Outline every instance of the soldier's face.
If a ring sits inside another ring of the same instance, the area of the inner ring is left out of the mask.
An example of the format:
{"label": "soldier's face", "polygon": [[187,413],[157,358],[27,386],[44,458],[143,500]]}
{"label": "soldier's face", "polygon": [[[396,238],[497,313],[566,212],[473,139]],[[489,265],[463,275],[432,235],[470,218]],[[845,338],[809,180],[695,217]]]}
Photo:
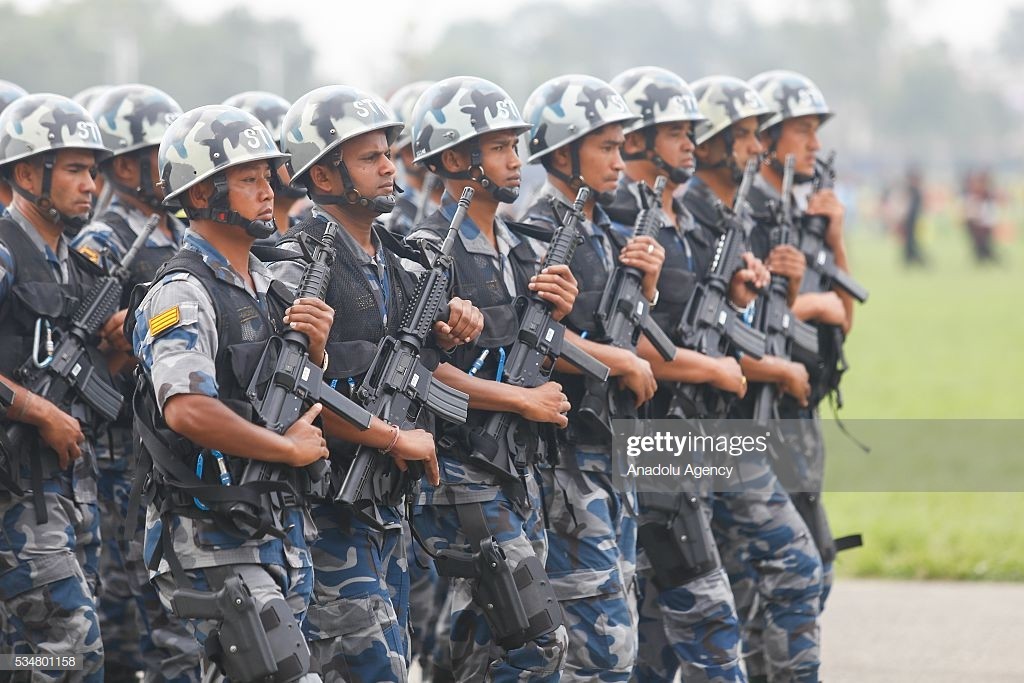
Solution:
{"label": "soldier's face", "polygon": [[363,197],[372,198],[393,194],[396,168],[391,158],[391,153],[385,133],[378,131],[360,135],[343,143],[341,147],[342,158],[348,170],[355,188]]}
{"label": "soldier's face", "polygon": [[[95,176],[97,169],[94,152],[85,150],[59,150],[56,155],[51,181],[50,196],[54,206],[58,211],[67,216],[79,216],[88,214],[92,208],[92,200],[96,192]],[[30,191],[36,194],[40,193],[42,188],[42,163],[32,164],[36,172]]]}
{"label": "soldier's face", "polygon": [[733,142],[733,153],[735,162],[740,169],[744,168],[749,160],[761,155],[764,150],[757,133],[758,121],[756,117],[749,117],[732,124]]}
{"label": "soldier's face", "polygon": [[[115,178],[123,184],[132,187],[140,187],[142,183],[141,162],[144,158],[148,162],[149,168],[149,186],[141,189],[154,194],[158,199],[162,199],[164,195],[163,185],[156,185],[157,178],[157,159],[158,147],[154,146],[135,154],[123,155],[115,158],[110,162]],[[110,173],[110,169],[105,172]]]}
{"label": "soldier's face", "polygon": [[692,135],[692,122],[661,123],[656,126],[655,151],[669,166],[691,169],[695,166],[694,152],[696,147]]}
{"label": "soldier's face", "polygon": [[621,154],[625,141],[622,124],[615,123],[607,125],[585,136],[579,148],[580,172],[585,182],[596,192],[614,192],[617,186],[619,176],[625,167]]}
{"label": "soldier's face", "polygon": [[[402,161],[406,174],[415,177],[424,177],[426,174],[426,170],[423,166],[414,163],[413,145],[407,144],[398,151],[398,155]],[[391,158],[395,159],[395,154],[393,150]]]}
{"label": "soldier's face", "polygon": [[781,124],[779,138],[776,147],[776,156],[781,161],[785,159],[787,155],[793,154],[795,158],[794,171],[798,174],[809,176],[813,175],[816,155],[821,148],[817,133],[820,123],[820,118],[816,115],[809,115],[786,120]]}
{"label": "soldier's face", "polygon": [[273,207],[274,194],[271,184],[271,169],[268,161],[254,161],[228,168],[225,173],[228,185],[230,208],[249,220],[263,220],[268,221],[273,218]]}
{"label": "soldier's face", "polygon": [[480,146],[482,157],[482,164],[484,172],[489,178],[502,187],[519,187],[521,180],[521,171],[522,163],[518,153],[518,136],[505,130],[483,134],[480,139]]}

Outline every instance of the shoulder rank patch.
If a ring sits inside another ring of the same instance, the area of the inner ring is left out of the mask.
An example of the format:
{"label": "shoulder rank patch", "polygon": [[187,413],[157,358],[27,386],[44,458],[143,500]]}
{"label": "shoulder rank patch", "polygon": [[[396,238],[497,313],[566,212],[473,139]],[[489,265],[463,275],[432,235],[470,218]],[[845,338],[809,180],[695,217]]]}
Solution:
{"label": "shoulder rank patch", "polygon": [[148,322],[150,335],[154,338],[177,325],[181,318],[179,305],[175,305],[151,317]]}
{"label": "shoulder rank patch", "polygon": [[86,246],[83,246],[78,249],[78,251],[96,265],[99,265],[100,259],[100,253],[90,247]]}

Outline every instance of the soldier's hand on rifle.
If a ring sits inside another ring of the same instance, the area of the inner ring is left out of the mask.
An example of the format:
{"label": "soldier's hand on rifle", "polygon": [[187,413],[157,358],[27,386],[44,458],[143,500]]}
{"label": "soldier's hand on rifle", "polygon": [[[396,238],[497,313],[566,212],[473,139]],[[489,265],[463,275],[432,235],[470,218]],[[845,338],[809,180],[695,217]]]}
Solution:
{"label": "soldier's hand on rifle", "polygon": [[786,365],[783,375],[783,380],[778,384],[781,391],[795,398],[800,403],[801,407],[807,407],[811,391],[809,379],[809,375],[806,368],[802,364],[790,361],[783,361]]}
{"label": "soldier's hand on rifle", "polygon": [[653,397],[657,389],[657,383],[650,364],[647,360],[633,354],[629,354],[630,360],[628,370],[619,377],[620,387],[627,388],[635,394],[637,407],[645,403]]}
{"label": "soldier's hand on rifle", "polygon": [[834,251],[840,249],[843,236],[843,225],[845,213],[845,208],[832,189],[822,189],[809,197],[806,213],[810,215],[819,215],[829,217],[829,226],[825,236],[826,245]]}
{"label": "soldier's hand on rifle", "polygon": [[394,460],[397,467],[404,473],[407,469],[406,461],[420,461],[424,466],[425,474],[431,485],[437,486],[440,481],[434,438],[432,434],[422,429],[400,430],[397,440],[389,453]]}
{"label": "soldier's hand on rifle", "polygon": [[433,330],[436,342],[441,349],[450,350],[458,345],[471,342],[479,336],[483,329],[484,322],[482,312],[469,301],[454,296],[449,302],[449,316],[447,322],[439,321],[434,324]]}
{"label": "soldier's hand on rifle", "polygon": [[528,288],[554,307],[551,314],[554,320],[559,321],[571,312],[573,306],[578,293],[578,284],[568,265],[561,264],[546,268],[538,274],[531,278]]}
{"label": "soldier's hand on rifle", "polygon": [[560,428],[565,428],[568,423],[567,414],[571,407],[567,397],[563,392],[560,383],[550,381],[531,389],[525,389],[526,399],[523,404],[522,416],[533,422],[554,424]]}
{"label": "soldier's hand on rifle", "polygon": [[633,237],[620,252],[619,259],[624,265],[637,268],[644,274],[642,285],[645,297],[649,300],[654,299],[658,280],[665,257],[665,250],[654,238],[647,236]]}
{"label": "soldier's hand on rifle", "polygon": [[132,348],[131,343],[124,334],[123,326],[127,311],[125,308],[114,313],[106,322],[101,329],[99,333],[101,341],[101,350],[105,350],[104,347],[123,353],[132,353]]}
{"label": "soldier's hand on rifle", "polygon": [[328,457],[329,453],[325,439],[320,428],[312,424],[322,411],[323,407],[321,403],[316,403],[292,424],[283,436],[292,443],[293,452],[287,463],[294,467],[303,467],[311,463]]}
{"label": "soldier's hand on rifle", "polygon": [[79,421],[50,402],[34,394],[29,394],[25,399],[30,399],[32,403],[25,414],[36,416],[32,423],[37,426],[40,436],[49,447],[55,451],[58,456],[60,469],[64,469],[82,455],[81,445],[85,440]]}
{"label": "soldier's hand on rifle", "polygon": [[788,300],[791,306],[799,291],[806,267],[806,258],[800,250],[790,244],[781,244],[774,247],[769,254],[765,264],[771,273],[788,278]]}
{"label": "soldier's hand on rifle", "polygon": [[737,360],[729,355],[712,359],[716,365],[715,376],[711,383],[713,387],[725,392],[735,394],[738,398],[743,398],[747,392],[748,384]]}
{"label": "soldier's hand on rifle", "polygon": [[742,254],[745,266],[734,273],[730,281],[729,298],[732,303],[741,308],[746,308],[758,297],[758,291],[764,289],[770,282],[770,273],[765,265],[750,252],[746,252]]}
{"label": "soldier's hand on rifle", "polygon": [[793,313],[801,320],[809,320],[825,324],[841,326],[846,322],[846,311],[842,299],[833,291],[827,292],[808,292],[799,295],[793,307]]}
{"label": "soldier's hand on rifle", "polygon": [[309,351],[310,359],[318,365],[322,364],[327,340],[334,317],[334,310],[322,300],[314,298],[300,298],[295,301],[292,306],[287,309],[283,320],[290,328],[307,336],[309,340]]}

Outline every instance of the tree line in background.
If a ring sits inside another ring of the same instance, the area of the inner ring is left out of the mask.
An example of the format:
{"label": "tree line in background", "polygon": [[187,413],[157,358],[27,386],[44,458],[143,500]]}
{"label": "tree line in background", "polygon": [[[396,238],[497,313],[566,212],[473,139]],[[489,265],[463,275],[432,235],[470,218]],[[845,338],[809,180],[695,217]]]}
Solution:
{"label": "tree line in background", "polygon": [[[748,77],[772,67],[802,71],[817,82],[838,115],[826,130],[826,141],[843,151],[843,167],[891,173],[908,162],[948,169],[982,163],[1017,168],[1024,149],[1024,137],[1017,124],[1024,102],[1024,92],[1012,77],[1024,64],[1024,49],[1018,37],[1024,28],[1024,9],[1009,12],[1001,37],[981,63],[960,65],[946,43],[914,44],[906,37],[884,0],[819,0],[805,17],[760,24],[748,11],[748,0],[692,0],[620,2],[610,0],[583,8],[542,1],[516,11],[512,19],[472,19],[450,24],[432,46],[409,48],[396,39],[397,65],[376,88],[385,95],[406,82],[471,72],[498,82],[520,101],[539,83],[561,73],[584,72],[608,79],[628,67],[653,63],[675,71],[690,81],[716,72]],[[73,0],[46,6],[41,12],[26,15],[10,5],[0,5],[0,45],[5,56],[1,77],[29,88],[72,94],[89,85],[136,78],[172,93],[185,108],[223,100],[226,96],[247,89],[269,89],[291,100],[326,81],[311,70],[315,52],[295,20],[259,20],[244,9],[233,9],[205,23],[194,23],[157,0]],[[400,36],[415,26],[416,17],[398,17],[383,35]],[[344,4],[336,12],[342,21]]]}

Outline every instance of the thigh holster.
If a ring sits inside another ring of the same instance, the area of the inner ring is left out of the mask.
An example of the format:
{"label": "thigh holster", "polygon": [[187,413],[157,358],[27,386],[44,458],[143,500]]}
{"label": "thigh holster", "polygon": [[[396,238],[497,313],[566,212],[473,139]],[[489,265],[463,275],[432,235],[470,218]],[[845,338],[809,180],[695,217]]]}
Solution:
{"label": "thigh holster", "polygon": [[638,529],[638,543],[644,550],[654,572],[654,583],[661,589],[671,589],[685,584],[718,568],[720,564],[713,537],[701,511],[699,498],[693,494],[639,494],[641,513]]}

